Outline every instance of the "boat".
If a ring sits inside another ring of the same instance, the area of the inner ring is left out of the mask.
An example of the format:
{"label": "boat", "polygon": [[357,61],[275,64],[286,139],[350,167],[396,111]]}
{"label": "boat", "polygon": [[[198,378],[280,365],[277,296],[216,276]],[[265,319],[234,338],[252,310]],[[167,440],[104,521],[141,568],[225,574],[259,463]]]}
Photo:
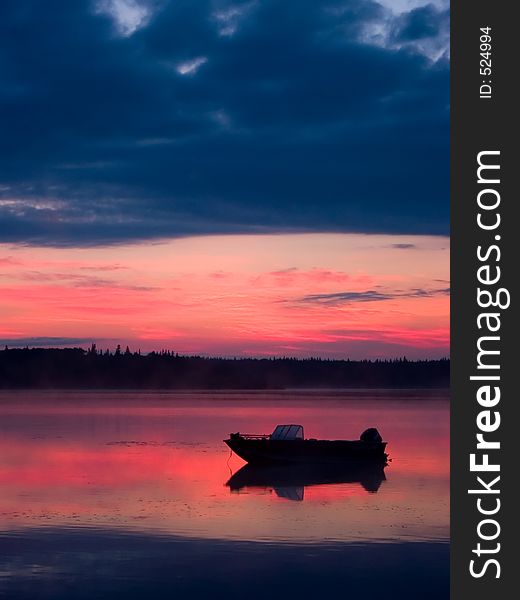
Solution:
{"label": "boat", "polygon": [[348,461],[371,460],[386,462],[387,456],[385,452],[387,442],[383,441],[381,436],[376,428],[370,428],[364,431],[358,440],[329,440],[305,439],[302,425],[289,424],[285,425],[277,425],[271,434],[251,434],[231,433],[228,439],[223,440],[233,452],[248,463],[255,464],[312,462],[327,463],[340,463]]}
{"label": "boat", "polygon": [[268,490],[273,490],[277,496],[286,499],[300,501],[304,500],[304,489],[308,487],[321,486],[335,484],[359,484],[367,493],[376,493],[379,489],[382,482],[386,479],[384,471],[387,462],[370,460],[346,461],[338,463],[282,463],[258,465],[252,464],[246,464],[233,474],[226,483],[231,492],[238,493],[243,491]]}

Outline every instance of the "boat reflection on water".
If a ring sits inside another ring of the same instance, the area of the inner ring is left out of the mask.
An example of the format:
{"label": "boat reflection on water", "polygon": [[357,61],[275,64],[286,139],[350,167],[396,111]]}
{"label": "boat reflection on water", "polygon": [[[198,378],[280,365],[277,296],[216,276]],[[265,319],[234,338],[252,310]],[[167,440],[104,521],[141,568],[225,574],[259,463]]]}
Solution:
{"label": "boat reflection on water", "polygon": [[245,489],[258,488],[264,490],[273,489],[278,497],[296,501],[304,501],[304,488],[310,486],[359,483],[368,493],[376,493],[379,489],[382,482],[386,480],[384,469],[387,465],[386,461],[352,461],[340,465],[336,464],[292,464],[258,465],[247,464],[232,475],[225,485],[229,487],[231,492],[238,493]]}

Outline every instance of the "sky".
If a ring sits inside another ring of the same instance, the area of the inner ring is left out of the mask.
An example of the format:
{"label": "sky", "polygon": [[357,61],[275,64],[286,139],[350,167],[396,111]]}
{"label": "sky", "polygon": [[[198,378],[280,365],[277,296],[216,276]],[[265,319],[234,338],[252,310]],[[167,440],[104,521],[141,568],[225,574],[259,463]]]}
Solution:
{"label": "sky", "polygon": [[245,1],[197,0],[26,0],[0,3],[0,343],[12,346],[127,345],[144,350],[166,348],[186,353],[233,356],[424,357],[447,356],[449,343],[449,4],[416,0]]}

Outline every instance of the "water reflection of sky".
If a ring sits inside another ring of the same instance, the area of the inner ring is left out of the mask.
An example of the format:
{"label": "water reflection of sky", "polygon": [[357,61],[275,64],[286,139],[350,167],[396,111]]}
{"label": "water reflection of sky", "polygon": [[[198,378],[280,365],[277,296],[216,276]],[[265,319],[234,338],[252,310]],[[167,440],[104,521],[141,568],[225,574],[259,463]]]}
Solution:
{"label": "water reflection of sky", "polygon": [[[427,398],[410,391],[400,398],[395,392],[353,393],[348,395],[272,393],[231,394],[77,393],[17,393],[0,394],[0,484],[2,488],[0,530],[7,532],[36,527],[99,528],[200,538],[286,542],[348,541],[352,542],[445,541],[449,538],[449,407],[442,392],[429,393]],[[357,480],[299,486],[270,485],[270,480],[231,491],[225,482],[245,464],[230,453],[222,441],[230,431],[269,432],[277,422],[302,422],[308,437],[355,438],[367,426],[377,426],[387,441],[391,461],[376,493],[369,491]]]}

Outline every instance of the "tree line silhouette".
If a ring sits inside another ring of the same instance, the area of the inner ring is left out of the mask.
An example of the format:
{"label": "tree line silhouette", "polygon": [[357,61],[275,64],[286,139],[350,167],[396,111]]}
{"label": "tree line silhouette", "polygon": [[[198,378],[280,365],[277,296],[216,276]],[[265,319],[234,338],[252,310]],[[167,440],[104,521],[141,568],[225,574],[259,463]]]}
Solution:
{"label": "tree line silhouette", "polygon": [[7,389],[25,388],[48,389],[250,389],[383,387],[416,388],[440,388],[449,386],[450,359],[410,361],[405,358],[390,360],[337,360],[317,358],[300,359],[294,358],[222,358],[195,356],[183,356],[167,350],[145,354],[130,351],[128,346],[124,352],[119,345],[114,352],[98,350],[94,343],[89,350],[78,348],[6,348],[0,351],[0,388]]}

